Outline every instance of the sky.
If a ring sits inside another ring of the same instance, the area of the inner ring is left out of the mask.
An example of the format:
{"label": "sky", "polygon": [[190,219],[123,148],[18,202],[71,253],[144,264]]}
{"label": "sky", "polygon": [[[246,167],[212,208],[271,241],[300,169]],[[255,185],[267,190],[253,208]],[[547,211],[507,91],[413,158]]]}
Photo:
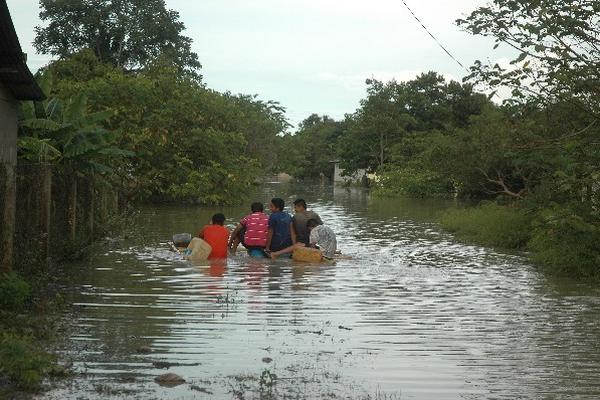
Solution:
{"label": "sky", "polygon": [[[283,0],[166,0],[167,7],[178,11],[186,27],[185,35],[193,39],[192,50],[197,53],[203,66],[201,72],[208,87],[222,91],[258,95],[259,99],[279,101],[286,109],[290,121],[294,126],[312,113],[325,114],[337,119],[355,111],[365,94],[365,79],[373,77],[382,80],[408,80],[421,73],[433,70],[458,81],[467,73],[442,50],[414,19],[401,0]],[[493,39],[469,35],[454,24],[455,20],[486,4],[486,0],[404,0],[427,27],[462,64],[468,67],[476,60],[504,63],[515,54],[508,48],[493,49]],[[48,56],[36,54],[32,44],[35,35],[34,27],[40,25],[38,0],[6,0],[21,44],[28,57],[29,68],[34,72],[52,59]]]}

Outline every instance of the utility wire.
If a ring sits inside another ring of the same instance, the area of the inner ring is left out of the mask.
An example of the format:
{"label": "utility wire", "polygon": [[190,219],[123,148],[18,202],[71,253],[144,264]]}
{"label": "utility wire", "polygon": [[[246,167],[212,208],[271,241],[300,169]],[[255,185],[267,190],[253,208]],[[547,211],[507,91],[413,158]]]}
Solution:
{"label": "utility wire", "polygon": [[408,5],[405,0],[401,0],[404,5],[412,15],[415,19],[438,45],[443,51],[459,65],[468,72],[470,72],[470,70],[466,68],[463,64],[448,51],[443,45],[429,30],[423,23],[415,14],[412,10]]}

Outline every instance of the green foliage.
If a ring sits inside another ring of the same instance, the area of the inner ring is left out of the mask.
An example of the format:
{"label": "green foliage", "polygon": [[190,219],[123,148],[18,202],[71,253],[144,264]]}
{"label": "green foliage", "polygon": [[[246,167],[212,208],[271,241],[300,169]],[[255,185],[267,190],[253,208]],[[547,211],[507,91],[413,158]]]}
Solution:
{"label": "green foliage", "polygon": [[[273,166],[280,133],[287,127],[283,108],[275,102],[264,102],[253,96],[223,94],[206,88],[167,63],[157,63],[139,73],[126,73],[118,68],[103,66],[91,52],[85,51],[70,58],[53,63],[49,70],[55,78],[53,94],[60,99],[75,99],[84,95],[92,115],[111,114],[102,124],[102,129],[110,133],[116,146],[99,151],[105,157],[122,157],[111,172],[130,199],[145,201],[172,201],[203,204],[227,204],[241,201],[243,195],[261,172],[260,168],[268,170]],[[94,129],[81,136],[76,136],[71,143],[76,144],[71,154],[90,159],[87,145],[97,143]]]}
{"label": "green foliage", "polygon": [[36,27],[35,46],[39,53],[56,55],[63,59],[83,49],[91,49],[102,62],[129,69],[145,68],[154,63],[167,61],[177,66],[179,70],[193,75],[199,78],[197,71],[200,67],[197,54],[191,51],[191,39],[181,34],[185,28],[176,11],[167,9],[164,0],[100,0],[91,2],[82,0],[68,1],[40,0],[40,19],[47,24]]}
{"label": "green foliage", "polygon": [[397,169],[387,169],[380,173],[378,182],[376,182],[373,194],[380,197],[397,196],[404,196],[422,198],[449,197],[452,191],[452,185],[443,176],[439,175],[432,171],[409,168],[399,168]]}
{"label": "green foliage", "polygon": [[[36,162],[54,163],[70,171],[75,170],[81,173],[101,173],[112,172],[112,165],[134,154],[116,147],[118,136],[114,131],[109,131],[100,126],[112,116],[112,111],[108,110],[90,113],[87,96],[80,92],[64,100],[51,96],[46,100],[33,106],[28,102],[22,103],[21,112],[19,146],[20,157],[29,161]],[[51,94],[54,86],[54,76],[49,70],[38,76],[41,86]]]}
{"label": "green foliage", "polygon": [[557,205],[542,210],[535,224],[531,240],[527,246],[533,253],[533,259],[545,268],[550,273],[560,275],[568,275],[583,278],[600,278],[600,220],[596,212],[589,210],[581,210],[579,205],[574,208],[558,207]]}
{"label": "green foliage", "polygon": [[477,207],[462,209],[456,209],[449,211],[442,216],[441,223],[444,228],[469,241],[486,245],[512,249],[524,249],[530,238],[532,222],[532,216],[524,211],[516,207],[502,206],[492,203],[485,203]]}
{"label": "green foliage", "polygon": [[12,312],[19,312],[25,309],[31,299],[32,292],[29,284],[24,280],[13,273],[0,276],[0,310],[6,310]]}
{"label": "green foliage", "polygon": [[[62,154],[57,148],[53,146],[50,138],[41,139],[37,137],[27,136],[18,138],[18,151],[21,158],[31,162],[44,163],[51,163],[55,162],[61,158]],[[29,128],[36,129],[30,126],[29,126]]]}
{"label": "green foliage", "polygon": [[285,135],[281,140],[281,153],[286,154],[278,165],[279,169],[296,177],[303,178],[315,178],[319,177],[321,173],[331,178],[333,173],[331,161],[336,158],[336,152],[335,145],[339,136],[343,133],[342,123],[335,121],[327,116],[320,116],[314,113],[301,123],[297,132],[293,134]]}
{"label": "green foliage", "polygon": [[[34,284],[26,281],[18,275],[12,273],[0,276],[0,376],[9,378],[12,384],[23,390],[37,390],[43,378],[49,375],[59,371],[53,356],[40,349],[43,340],[47,339],[52,330],[49,318],[45,315],[43,302],[34,301]],[[33,310],[40,310],[40,314]]]}
{"label": "green foliage", "polygon": [[392,81],[385,83],[374,80],[367,80],[367,97],[361,101],[361,107],[353,114],[346,117],[344,133],[338,138],[339,154],[344,168],[351,171],[362,167],[372,171],[383,168],[389,164],[402,167],[407,165],[396,157],[409,139],[449,132],[456,127],[466,127],[471,116],[480,114],[487,103],[485,96],[475,93],[470,85],[462,85],[453,81],[447,83],[442,76],[434,72],[419,75],[413,80],[402,82]]}
{"label": "green foliage", "polygon": [[513,96],[510,102],[532,101],[545,105],[567,100],[597,116],[600,104],[597,94],[597,83],[599,78],[600,40],[597,27],[600,23],[600,7],[597,2],[581,0],[541,0],[533,2],[506,0],[494,0],[490,4],[478,8],[465,18],[457,20],[457,24],[473,34],[495,37],[496,46],[503,44],[518,50],[518,54],[510,63],[510,68],[496,64],[490,65],[477,61],[472,68],[470,78],[478,82],[482,82],[494,88],[511,87]]}
{"label": "green foliage", "polygon": [[53,364],[53,357],[46,353],[38,349],[31,338],[7,333],[2,333],[0,336],[0,375],[6,376],[21,389],[28,390],[34,390],[38,389],[44,376],[52,372],[55,368]]}
{"label": "green foliage", "polygon": [[284,156],[279,163],[279,169],[299,177],[314,177],[331,169],[328,162],[337,158],[348,174],[362,168],[371,171],[384,171],[387,167],[396,168],[428,169],[428,175],[440,175],[434,166],[424,164],[425,160],[420,153],[428,149],[426,144],[434,137],[451,132],[454,128],[467,126],[471,116],[480,114],[488,102],[485,96],[474,92],[470,85],[462,85],[456,82],[446,82],[442,76],[433,71],[406,82],[367,80],[367,95],[355,113],[346,115],[344,121],[335,121],[326,116],[312,115],[303,122],[296,133],[282,137],[281,152]]}
{"label": "green foliage", "polygon": [[457,209],[446,212],[441,219],[442,226],[462,238],[477,243],[505,248],[526,249],[530,251],[533,260],[549,274],[594,279],[600,278],[600,219],[594,209],[587,209],[580,202],[569,206],[555,204],[538,211],[523,208],[523,202],[505,206],[487,203],[475,208]]}

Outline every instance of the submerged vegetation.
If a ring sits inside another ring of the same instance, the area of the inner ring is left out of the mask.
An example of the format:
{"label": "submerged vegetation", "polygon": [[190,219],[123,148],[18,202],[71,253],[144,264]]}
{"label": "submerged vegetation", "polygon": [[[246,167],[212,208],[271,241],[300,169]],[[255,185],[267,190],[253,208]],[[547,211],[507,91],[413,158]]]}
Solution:
{"label": "submerged vegetation", "polygon": [[[36,390],[40,388],[44,377],[49,376],[63,375],[68,371],[56,363],[56,357],[45,348],[52,338],[55,322],[52,316],[48,315],[48,299],[35,298],[36,292],[29,283],[15,274],[11,273],[0,276],[0,375],[9,379],[18,390]],[[2,389],[0,389],[0,395],[4,395]]]}
{"label": "submerged vegetation", "polygon": [[530,237],[532,224],[531,217],[522,210],[515,207],[500,206],[494,203],[484,203],[478,207],[452,210],[444,214],[441,219],[442,226],[468,240],[492,246],[514,249],[525,249]]}

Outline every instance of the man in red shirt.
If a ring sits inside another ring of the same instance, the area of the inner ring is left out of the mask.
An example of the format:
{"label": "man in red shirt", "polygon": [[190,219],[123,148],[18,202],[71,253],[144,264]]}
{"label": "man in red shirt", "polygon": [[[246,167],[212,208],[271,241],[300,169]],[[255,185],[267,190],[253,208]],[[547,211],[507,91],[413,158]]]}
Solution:
{"label": "man in red shirt", "polygon": [[269,217],[264,212],[263,203],[255,202],[251,204],[251,213],[242,219],[233,232],[229,241],[228,246],[234,255],[240,241],[248,250],[248,254],[252,256],[265,257],[264,249],[266,245],[268,232],[268,223]]}
{"label": "man in red shirt", "polygon": [[227,259],[227,248],[229,236],[229,230],[224,227],[225,217],[223,213],[218,213],[212,216],[212,224],[204,226],[198,233],[198,237],[206,241],[212,248],[212,250],[208,258],[209,260],[218,259]]}

